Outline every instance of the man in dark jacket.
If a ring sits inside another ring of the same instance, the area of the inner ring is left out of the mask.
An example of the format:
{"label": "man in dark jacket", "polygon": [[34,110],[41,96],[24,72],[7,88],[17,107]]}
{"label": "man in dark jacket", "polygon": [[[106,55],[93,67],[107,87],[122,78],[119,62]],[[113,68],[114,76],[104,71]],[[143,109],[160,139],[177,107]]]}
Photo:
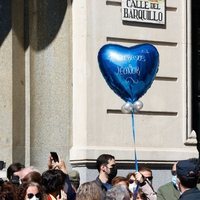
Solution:
{"label": "man in dark jacket", "polygon": [[183,160],[178,162],[176,167],[177,171],[177,184],[181,192],[180,200],[195,200],[200,199],[200,191],[197,187],[196,188],[199,177],[199,161],[196,159],[190,159],[186,160]]}
{"label": "man in dark jacket", "polygon": [[115,157],[109,154],[103,154],[98,157],[96,162],[96,166],[98,170],[99,174],[95,181],[94,182],[100,187],[104,194],[105,194],[107,190],[111,189],[112,185],[111,184],[112,179],[117,175],[117,169],[115,159]]}

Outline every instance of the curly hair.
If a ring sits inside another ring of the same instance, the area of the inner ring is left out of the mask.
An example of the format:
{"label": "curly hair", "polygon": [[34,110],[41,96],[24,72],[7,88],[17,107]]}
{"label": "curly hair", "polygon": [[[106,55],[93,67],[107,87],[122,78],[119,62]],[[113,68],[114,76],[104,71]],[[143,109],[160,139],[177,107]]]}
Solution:
{"label": "curly hair", "polygon": [[17,189],[11,182],[4,181],[6,182],[2,182],[0,186],[0,200],[18,200]]}
{"label": "curly hair", "polygon": [[41,195],[41,196],[40,200],[43,200],[44,198],[44,193],[42,187],[39,183],[33,182],[27,182],[23,183],[23,184],[19,186],[18,191],[18,200],[24,200],[26,196],[27,189],[32,186],[35,187],[37,187],[38,190]]}

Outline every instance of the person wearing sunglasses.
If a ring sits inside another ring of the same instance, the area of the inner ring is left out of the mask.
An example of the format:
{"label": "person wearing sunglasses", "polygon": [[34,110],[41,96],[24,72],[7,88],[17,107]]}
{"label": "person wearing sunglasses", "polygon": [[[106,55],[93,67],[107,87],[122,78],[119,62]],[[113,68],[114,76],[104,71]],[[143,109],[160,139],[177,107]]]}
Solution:
{"label": "person wearing sunglasses", "polygon": [[41,185],[37,184],[39,183],[34,182],[31,182],[27,183],[23,183],[25,184],[20,185],[18,193],[19,193],[18,198],[19,196],[19,200],[42,200],[44,199],[43,192]]}
{"label": "person wearing sunglasses", "polygon": [[133,193],[134,199],[135,197],[139,198],[140,195],[137,193],[140,191],[142,191],[148,200],[156,200],[157,196],[153,188],[152,187],[150,182],[139,172],[132,172],[134,173],[129,173],[127,176],[128,181],[129,179],[129,190]]}
{"label": "person wearing sunglasses", "polygon": [[144,166],[140,166],[138,171],[139,171],[141,175],[142,173],[142,175],[152,186],[153,175],[152,174],[152,170],[148,167]]}
{"label": "person wearing sunglasses", "polygon": [[[147,171],[140,171],[135,173],[135,178],[137,182],[138,185],[139,183],[139,187],[149,200],[157,200],[157,196],[152,185],[152,172],[151,175],[147,173]],[[141,173],[143,172],[143,174]],[[145,176],[146,174],[146,178]]]}

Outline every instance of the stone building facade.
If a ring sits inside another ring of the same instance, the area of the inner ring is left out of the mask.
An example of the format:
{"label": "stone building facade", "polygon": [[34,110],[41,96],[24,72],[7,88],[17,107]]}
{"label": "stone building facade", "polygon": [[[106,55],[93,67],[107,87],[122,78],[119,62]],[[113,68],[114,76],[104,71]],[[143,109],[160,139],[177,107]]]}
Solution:
{"label": "stone building facade", "polygon": [[[146,163],[153,169],[155,187],[170,180],[169,170],[173,162],[182,159],[199,156],[196,147],[196,127],[193,120],[199,116],[198,105],[196,101],[197,108],[194,113],[193,94],[198,94],[199,88],[195,93],[193,78],[194,72],[192,59],[194,48],[192,41],[193,34],[192,13],[193,8],[190,1],[166,0],[166,21],[165,25],[139,23],[121,21],[121,0],[63,0],[59,1],[49,0],[40,1],[35,0],[25,1],[21,0],[7,1],[0,0],[0,86],[1,90],[0,97],[0,159],[6,161],[7,166],[11,163],[17,161],[38,167],[41,171],[46,169],[48,155],[50,151],[56,151],[68,164],[69,169],[74,167],[80,171],[82,181],[94,179],[97,173],[95,169],[95,160],[101,153],[109,153],[114,155],[119,165],[119,173],[123,176],[134,169],[134,155],[131,116],[120,112],[120,108],[124,102],[108,87],[99,70],[97,59],[97,55],[100,48],[107,43],[113,43],[128,46],[132,46],[143,43],[150,43],[156,46],[160,55],[160,61],[159,70],[152,86],[140,100],[145,104],[141,113],[135,115],[136,146],[139,163]],[[195,80],[199,81],[199,76],[195,75]]]}

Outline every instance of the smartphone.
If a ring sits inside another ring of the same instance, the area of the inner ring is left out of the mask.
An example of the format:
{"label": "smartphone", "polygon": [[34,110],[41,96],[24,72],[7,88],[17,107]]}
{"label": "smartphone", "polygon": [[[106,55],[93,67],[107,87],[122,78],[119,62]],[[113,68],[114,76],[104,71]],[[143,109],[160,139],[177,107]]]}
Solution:
{"label": "smartphone", "polygon": [[56,152],[50,152],[52,159],[53,157],[54,162],[59,162],[59,160],[58,156]]}

